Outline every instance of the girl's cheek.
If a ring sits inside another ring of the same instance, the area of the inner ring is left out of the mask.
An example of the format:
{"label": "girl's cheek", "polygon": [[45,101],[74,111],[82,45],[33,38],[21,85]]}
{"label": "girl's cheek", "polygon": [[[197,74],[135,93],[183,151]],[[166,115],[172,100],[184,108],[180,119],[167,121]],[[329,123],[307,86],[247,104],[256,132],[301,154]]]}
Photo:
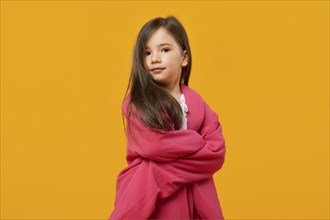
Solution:
{"label": "girl's cheek", "polygon": [[147,66],[148,62],[148,60],[149,59],[145,58],[143,63],[145,68],[147,68],[148,64]]}

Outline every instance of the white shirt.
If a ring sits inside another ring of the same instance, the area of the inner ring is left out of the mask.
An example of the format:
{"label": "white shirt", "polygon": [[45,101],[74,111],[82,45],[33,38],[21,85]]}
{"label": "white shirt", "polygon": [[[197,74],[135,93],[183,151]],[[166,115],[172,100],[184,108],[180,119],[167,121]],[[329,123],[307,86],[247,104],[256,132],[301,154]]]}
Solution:
{"label": "white shirt", "polygon": [[181,93],[180,100],[180,104],[183,112],[183,116],[182,125],[180,129],[181,130],[186,130],[187,128],[187,116],[188,108],[186,104],[184,95],[182,94]]}

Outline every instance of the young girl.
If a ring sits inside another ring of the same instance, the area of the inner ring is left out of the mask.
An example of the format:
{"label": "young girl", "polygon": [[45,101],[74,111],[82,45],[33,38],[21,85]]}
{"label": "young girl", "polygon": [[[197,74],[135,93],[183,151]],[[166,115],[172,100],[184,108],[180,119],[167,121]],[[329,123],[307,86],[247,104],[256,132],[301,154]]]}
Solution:
{"label": "young girl", "polygon": [[222,127],[218,119],[218,115],[203,101],[202,97],[188,86],[192,63],[192,57],[187,35],[181,23],[173,15],[165,18],[155,18],[146,23],[139,32],[134,50],[132,69],[128,87],[130,91],[123,101],[122,110],[126,118],[127,154],[126,159],[129,166],[120,172],[117,180],[115,208],[108,219],[224,219],[212,175],[221,168],[224,162],[225,154],[225,142],[222,132]]}

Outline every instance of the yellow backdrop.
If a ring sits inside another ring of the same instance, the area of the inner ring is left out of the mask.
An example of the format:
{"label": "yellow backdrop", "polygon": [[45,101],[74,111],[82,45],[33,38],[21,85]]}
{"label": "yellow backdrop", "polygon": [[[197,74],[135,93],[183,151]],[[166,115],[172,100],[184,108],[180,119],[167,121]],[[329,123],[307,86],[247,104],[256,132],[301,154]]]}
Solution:
{"label": "yellow backdrop", "polygon": [[125,139],[121,115],[121,104],[126,88],[130,71],[133,46],[138,32],[144,23],[157,16],[174,15],[184,24],[189,36],[193,57],[193,64],[190,86],[201,94],[206,101],[219,115],[227,145],[227,155],[224,168],[214,175],[220,200],[226,219],[329,219],[329,1],[207,1],[156,2],[148,1],[1,1],[1,219],[107,219],[114,206],[116,175],[126,166],[125,155]]}

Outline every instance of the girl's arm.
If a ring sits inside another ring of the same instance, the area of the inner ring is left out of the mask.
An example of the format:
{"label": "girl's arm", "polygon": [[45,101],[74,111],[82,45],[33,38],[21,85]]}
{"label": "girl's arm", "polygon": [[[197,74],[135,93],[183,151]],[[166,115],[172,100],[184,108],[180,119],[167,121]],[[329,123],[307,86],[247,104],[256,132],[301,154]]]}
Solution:
{"label": "girl's arm", "polygon": [[134,155],[155,161],[162,162],[170,162],[180,158],[196,152],[202,149],[205,144],[205,141],[201,135],[197,132],[193,130],[179,130],[171,131],[164,133],[158,133],[149,129],[144,127],[137,119],[132,119],[135,121],[131,121],[131,130],[127,129],[128,149],[129,153]]}
{"label": "girl's arm", "polygon": [[181,184],[195,182],[212,176],[215,172],[221,168],[224,162],[225,154],[225,141],[222,132],[222,127],[219,121],[218,116],[205,102],[203,111],[204,117],[199,133],[193,130],[180,130],[163,133],[158,133],[151,131],[146,128],[136,119],[134,121],[136,126],[132,126],[132,131],[134,136],[137,141],[133,141],[133,136],[128,136],[128,149],[131,155],[135,153],[137,157],[141,156],[145,159],[150,160],[149,169],[151,169],[157,177],[155,180],[160,188],[160,197],[166,197],[175,191]]}

